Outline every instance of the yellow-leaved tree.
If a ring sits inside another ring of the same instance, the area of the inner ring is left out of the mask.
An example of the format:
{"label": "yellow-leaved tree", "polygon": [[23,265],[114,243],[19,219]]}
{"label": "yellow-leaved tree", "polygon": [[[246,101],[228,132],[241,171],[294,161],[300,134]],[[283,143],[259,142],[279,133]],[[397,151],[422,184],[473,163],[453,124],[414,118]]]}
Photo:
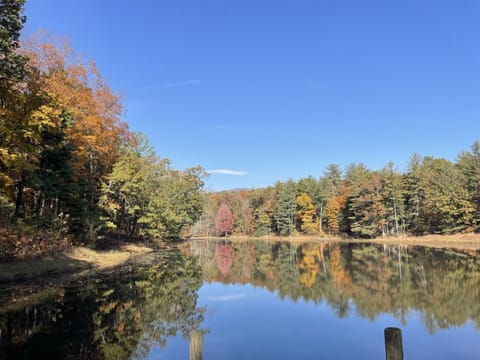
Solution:
{"label": "yellow-leaved tree", "polygon": [[308,235],[314,235],[319,233],[319,223],[317,217],[317,211],[309,195],[305,193],[302,193],[296,197],[297,207],[297,217],[300,222],[300,228],[302,233]]}

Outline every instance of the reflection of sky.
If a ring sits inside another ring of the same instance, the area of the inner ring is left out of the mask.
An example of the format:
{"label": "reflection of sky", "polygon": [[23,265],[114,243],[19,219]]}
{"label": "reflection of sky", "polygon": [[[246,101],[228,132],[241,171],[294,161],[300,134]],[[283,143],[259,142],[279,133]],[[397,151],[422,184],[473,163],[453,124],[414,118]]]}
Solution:
{"label": "reflection of sky", "polygon": [[[199,292],[198,306],[207,306],[207,311],[201,329],[209,329],[204,338],[204,359],[212,360],[219,359],[385,359],[383,331],[387,327],[392,326],[402,328],[405,359],[480,359],[480,348],[471,345],[480,343],[480,335],[471,323],[459,328],[438,331],[433,335],[428,334],[418,312],[413,312],[407,316],[405,326],[389,314],[380,315],[374,321],[357,316],[354,307],[343,320],[338,318],[326,302],[317,304],[301,300],[294,302],[288,299],[280,300],[276,294],[262,288],[256,288],[250,285],[224,285],[219,283],[203,284]],[[151,352],[152,358],[167,359],[188,358],[188,341],[178,336],[168,340],[167,349]]]}
{"label": "reflection of sky", "polygon": [[209,296],[207,299],[207,300],[212,301],[232,301],[242,299],[246,297],[246,294],[244,293],[241,293],[237,294],[233,294],[214,296]]}

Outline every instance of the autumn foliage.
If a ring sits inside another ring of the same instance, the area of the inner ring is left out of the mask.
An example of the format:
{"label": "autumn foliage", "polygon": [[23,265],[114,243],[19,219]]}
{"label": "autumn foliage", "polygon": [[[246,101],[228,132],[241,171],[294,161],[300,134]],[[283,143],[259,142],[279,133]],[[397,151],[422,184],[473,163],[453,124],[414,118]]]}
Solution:
{"label": "autumn foliage", "polygon": [[215,218],[215,222],[216,234],[219,236],[226,236],[232,232],[233,228],[233,216],[231,211],[229,207],[226,203],[222,203],[219,207]]}
{"label": "autumn foliage", "polygon": [[445,159],[412,155],[407,171],[402,173],[391,163],[379,170],[371,170],[362,164],[351,164],[342,171],[338,165],[328,165],[324,175],[317,179],[311,177],[277,183],[272,186],[250,190],[236,190],[211,193],[206,196],[203,216],[193,229],[193,234],[204,235],[216,233],[217,210],[221,203],[228,204],[233,214],[233,234],[261,236],[269,235],[290,236],[348,236],[356,238],[371,238],[375,237],[436,234],[450,234],[462,232],[480,232],[480,193],[479,189],[480,169],[480,142],[475,142],[470,151],[460,153],[455,163]]}
{"label": "autumn foliage", "polygon": [[300,222],[300,228],[303,233],[309,235],[319,234],[317,218],[317,209],[315,208],[309,195],[305,193],[302,193],[296,197],[298,210],[297,215]]}
{"label": "autumn foliage", "polygon": [[[142,153],[136,143],[140,136],[129,132],[127,124],[121,120],[124,111],[120,98],[102,77],[94,62],[75,53],[65,39],[53,37],[44,32],[35,35],[20,45],[18,41],[18,25],[12,26],[10,48],[1,46],[0,59],[10,57],[5,63],[0,61],[0,76],[11,75],[7,82],[2,80],[0,90],[0,227],[6,235],[0,238],[0,256],[16,256],[25,253],[26,248],[50,249],[73,240],[94,244],[98,236],[112,231],[129,236],[173,238],[198,219],[202,208],[200,194],[203,172],[200,167],[180,171],[170,168],[168,160],[156,157],[154,153]],[[9,14],[13,20],[20,10],[16,7],[17,14]],[[15,72],[10,68],[16,61]]]}

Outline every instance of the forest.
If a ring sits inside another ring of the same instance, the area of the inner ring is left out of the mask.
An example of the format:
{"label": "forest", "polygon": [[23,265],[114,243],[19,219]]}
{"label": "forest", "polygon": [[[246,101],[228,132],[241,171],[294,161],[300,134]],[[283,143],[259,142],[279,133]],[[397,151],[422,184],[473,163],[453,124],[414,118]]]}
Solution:
{"label": "forest", "polygon": [[266,188],[236,190],[210,193],[206,195],[203,216],[191,229],[193,235],[227,235],[231,234],[255,236],[275,235],[286,236],[304,235],[313,236],[347,236],[357,238],[371,238],[390,236],[441,234],[451,234],[463,232],[478,232],[480,224],[480,142],[475,142],[470,149],[459,154],[455,162],[444,159],[413,154],[406,171],[401,173],[391,162],[380,170],[370,170],[362,163],[348,165],[343,171],[339,165],[329,164],[321,178],[310,177],[282,182]]}
{"label": "forest", "polygon": [[342,236],[361,238],[392,236],[478,232],[480,227],[480,142],[475,142],[468,151],[461,152],[455,161],[412,154],[407,170],[401,173],[391,162],[380,170],[372,170],[361,164],[352,164],[343,169],[339,165],[329,164],[322,176],[286,181],[264,188],[206,193],[203,189],[206,172],[200,166],[179,170],[172,167],[170,160],[158,157],[144,134],[131,132],[122,118],[125,112],[120,96],[111,89],[93,61],[76,53],[66,40],[42,32],[20,41],[20,34],[26,20],[22,14],[25,0],[6,0],[0,8],[0,188],[0,258],[39,254],[60,249],[72,244],[96,245],[100,241],[113,236],[118,238],[174,239],[184,236],[238,235],[257,236],[273,235]]}
{"label": "forest", "polygon": [[172,167],[170,161],[157,156],[145,135],[131,132],[122,118],[124,111],[120,98],[102,77],[93,61],[74,53],[67,40],[44,33],[39,33],[24,41],[20,41],[20,33],[26,20],[22,13],[24,0],[1,1],[0,13],[0,256],[5,258],[27,254],[31,255],[61,248],[72,243],[94,244],[108,233],[131,237],[177,238],[183,227],[193,224],[201,214],[204,171],[200,166],[179,171]]}

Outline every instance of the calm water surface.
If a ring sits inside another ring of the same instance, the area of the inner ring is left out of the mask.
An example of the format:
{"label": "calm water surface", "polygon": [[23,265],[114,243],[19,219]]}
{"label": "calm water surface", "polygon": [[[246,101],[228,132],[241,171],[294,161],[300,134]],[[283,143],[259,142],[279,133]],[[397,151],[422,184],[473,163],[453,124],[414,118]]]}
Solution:
{"label": "calm water surface", "polygon": [[156,254],[152,264],[126,268],[123,272],[69,283],[63,286],[45,285],[32,285],[3,290],[0,294],[0,359],[21,358],[148,359],[238,359],[385,359],[384,328],[397,327],[402,330],[405,359],[480,359],[480,254],[475,251],[446,250],[389,245],[314,243],[305,245],[251,241],[244,243],[193,241],[182,245],[178,250]]}

